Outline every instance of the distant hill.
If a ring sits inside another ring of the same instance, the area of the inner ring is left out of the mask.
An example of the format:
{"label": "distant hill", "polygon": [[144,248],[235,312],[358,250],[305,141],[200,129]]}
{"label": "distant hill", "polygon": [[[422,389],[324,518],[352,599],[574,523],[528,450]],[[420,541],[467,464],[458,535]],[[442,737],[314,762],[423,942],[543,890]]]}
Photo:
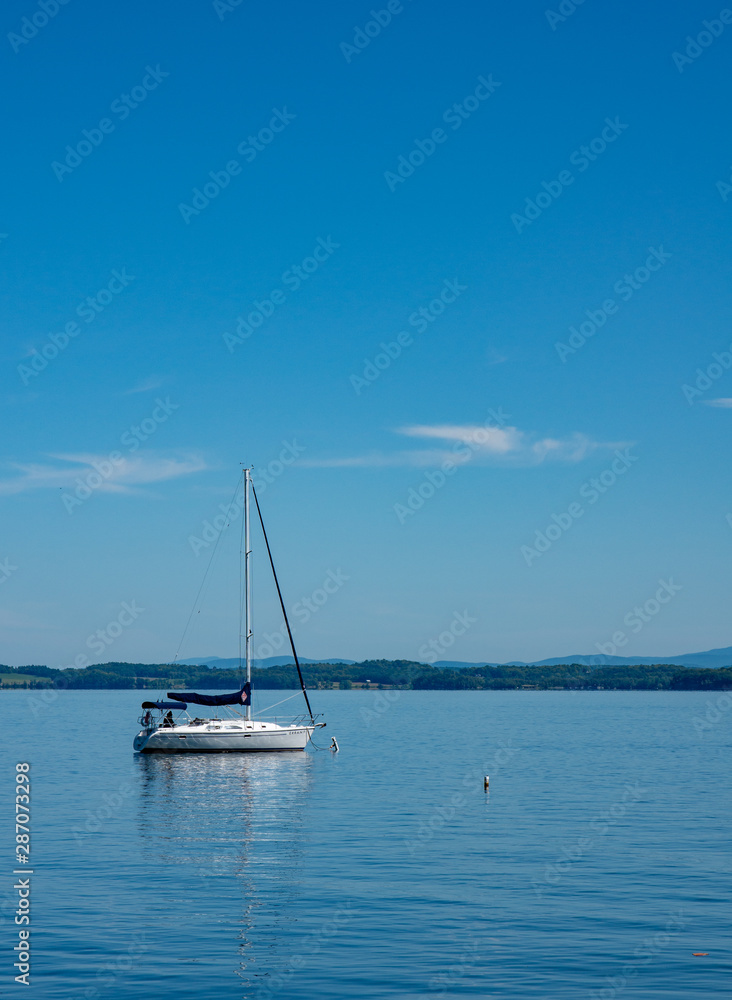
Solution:
{"label": "distant hill", "polygon": [[[574,663],[589,666],[618,666],[663,664],[696,668],[719,668],[732,665],[732,646],[695,653],[683,654],[678,656],[632,657],[610,656],[603,654],[574,654],[567,656],[549,658],[531,662],[515,660],[500,664],[496,661],[436,661],[433,666],[443,669],[471,669],[484,666],[550,666]],[[238,658],[223,659],[214,656],[194,658],[178,661],[184,665],[195,665],[204,664],[217,669],[236,669],[239,663]],[[281,655],[251,661],[258,669],[290,665],[295,662],[291,656]],[[299,657],[302,664],[341,664],[352,665],[358,661],[344,658],[314,659]]]}
{"label": "distant hill", "polygon": [[[189,666],[204,665],[217,669],[238,669],[239,663],[239,658],[221,658],[213,656],[188,659],[177,661],[183,665]],[[294,665],[293,656],[283,655],[281,656],[274,656],[262,659],[252,659],[252,665],[259,669],[290,665]],[[311,659],[299,656],[300,664],[313,664],[317,663],[334,664],[342,663],[348,665],[355,664],[355,660],[334,658],[330,659]]]}
{"label": "distant hill", "polygon": [[569,663],[575,663],[591,666],[624,666],[642,664],[650,665],[663,664],[696,668],[711,668],[716,669],[732,665],[732,646],[695,653],[683,654],[678,656],[634,657],[609,656],[604,654],[590,655],[578,655],[550,658],[528,664],[513,660],[510,665],[550,666]]}

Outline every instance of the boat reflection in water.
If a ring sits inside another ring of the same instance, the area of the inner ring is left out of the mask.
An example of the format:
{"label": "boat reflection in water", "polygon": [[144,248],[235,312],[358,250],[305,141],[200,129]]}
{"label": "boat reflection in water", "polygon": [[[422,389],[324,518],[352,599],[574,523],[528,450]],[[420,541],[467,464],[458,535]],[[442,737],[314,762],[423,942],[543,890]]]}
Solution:
{"label": "boat reflection in water", "polygon": [[[191,976],[201,986],[220,988],[225,996],[263,997],[271,995],[266,986],[293,950],[289,937],[294,921],[308,909],[302,898],[301,872],[311,777],[315,761],[310,754],[192,755],[154,755],[136,755],[141,777],[139,823],[144,855],[140,860],[149,874],[150,898],[143,900],[144,922],[150,922],[163,942],[168,961],[161,964],[160,982],[169,992],[172,978],[180,977],[182,993],[191,988]],[[232,980],[232,973],[241,978],[239,984]],[[152,996],[156,983],[148,982]]]}

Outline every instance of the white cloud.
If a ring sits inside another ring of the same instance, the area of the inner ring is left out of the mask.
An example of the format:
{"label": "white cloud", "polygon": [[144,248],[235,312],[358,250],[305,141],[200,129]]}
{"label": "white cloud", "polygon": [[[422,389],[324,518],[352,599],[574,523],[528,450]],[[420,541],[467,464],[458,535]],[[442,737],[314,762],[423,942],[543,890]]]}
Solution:
{"label": "white cloud", "polygon": [[472,444],[479,450],[495,454],[506,454],[519,448],[522,435],[515,427],[488,427],[480,425],[415,425],[397,429],[396,433],[412,437],[420,437]]}
{"label": "white cloud", "polygon": [[732,398],[718,398],[710,400],[704,401],[706,405],[719,408],[732,408]]}
{"label": "white cloud", "polygon": [[338,468],[357,467],[397,467],[414,466],[424,468],[437,466],[448,459],[457,465],[471,461],[481,464],[498,464],[520,466],[538,465],[550,461],[573,463],[581,461],[599,449],[614,449],[628,446],[631,442],[596,442],[584,433],[576,432],[565,438],[538,438],[513,426],[505,426],[445,424],[441,425],[411,425],[396,429],[395,433],[406,437],[430,439],[441,444],[432,448],[386,452],[373,452],[366,455],[337,458],[301,460],[298,464],[305,466]]}
{"label": "white cloud", "polygon": [[141,452],[133,456],[125,456],[115,463],[110,463],[109,456],[85,453],[48,455],[59,464],[37,463],[13,463],[8,467],[16,472],[15,476],[0,480],[0,495],[11,495],[44,488],[72,488],[77,478],[85,479],[91,472],[99,472],[102,476],[102,482],[97,488],[98,492],[127,493],[136,492],[135,487],[165,481],[194,473],[207,468],[205,461],[196,455],[184,455],[176,457],[161,457],[152,452]]}
{"label": "white cloud", "polygon": [[600,443],[592,441],[588,436],[581,433],[576,432],[566,439],[555,439],[547,438],[534,442],[531,446],[531,452],[539,463],[547,459],[554,459],[559,461],[576,462],[580,461],[599,448],[610,448],[614,449],[627,446],[630,442],[618,442]]}
{"label": "white cloud", "polygon": [[460,459],[455,457],[453,453],[443,449],[400,451],[388,453],[380,452],[372,452],[366,455],[338,458],[310,459],[300,459],[296,464],[303,467],[326,468],[354,468],[399,467],[412,466],[421,468],[438,465],[451,455],[456,464],[460,464]]}

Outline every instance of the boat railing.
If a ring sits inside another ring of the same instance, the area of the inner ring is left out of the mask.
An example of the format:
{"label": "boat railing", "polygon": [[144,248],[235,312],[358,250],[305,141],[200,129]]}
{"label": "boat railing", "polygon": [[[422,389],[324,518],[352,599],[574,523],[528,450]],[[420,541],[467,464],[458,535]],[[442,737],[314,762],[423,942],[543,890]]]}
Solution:
{"label": "boat railing", "polygon": [[311,717],[309,714],[304,713],[291,720],[291,724],[298,725],[316,724],[318,719],[322,718],[322,713],[317,713]]}
{"label": "boat railing", "polygon": [[166,724],[166,718],[165,713],[150,709],[142,713],[138,720],[138,724],[144,729],[151,731],[161,728],[173,728],[180,724],[190,723],[193,720],[186,710],[182,710],[178,713],[173,721]]}
{"label": "boat railing", "polygon": [[[296,717],[288,716],[284,718],[276,715],[263,715],[257,714],[256,721],[265,721],[284,726],[291,725],[300,726],[312,724],[310,715],[304,713]],[[322,713],[318,713],[312,717],[313,721],[322,718]]]}
{"label": "boat railing", "polygon": [[153,719],[154,718],[147,719],[143,713],[138,720],[139,725],[144,729],[152,731],[161,727],[163,723],[163,718]]}

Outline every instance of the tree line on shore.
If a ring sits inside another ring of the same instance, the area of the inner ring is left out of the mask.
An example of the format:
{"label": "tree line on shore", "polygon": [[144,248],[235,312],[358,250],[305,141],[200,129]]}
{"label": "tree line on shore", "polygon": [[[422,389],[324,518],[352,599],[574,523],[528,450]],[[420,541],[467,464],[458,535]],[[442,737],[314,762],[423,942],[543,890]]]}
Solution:
{"label": "tree line on shore", "polygon": [[[732,690],[732,666],[716,669],[697,669],[665,664],[608,666],[569,664],[546,666],[488,666],[459,669],[442,669],[409,660],[368,660],[355,664],[307,664],[302,667],[306,685],[312,689],[347,689],[369,687],[429,690]],[[210,668],[204,665],[107,663],[80,669],[59,669],[42,666],[0,667],[0,688],[39,688],[51,686],[72,689],[234,689],[241,683],[238,671]],[[252,681],[258,689],[298,689],[299,683],[295,666],[277,666],[252,669]]]}

